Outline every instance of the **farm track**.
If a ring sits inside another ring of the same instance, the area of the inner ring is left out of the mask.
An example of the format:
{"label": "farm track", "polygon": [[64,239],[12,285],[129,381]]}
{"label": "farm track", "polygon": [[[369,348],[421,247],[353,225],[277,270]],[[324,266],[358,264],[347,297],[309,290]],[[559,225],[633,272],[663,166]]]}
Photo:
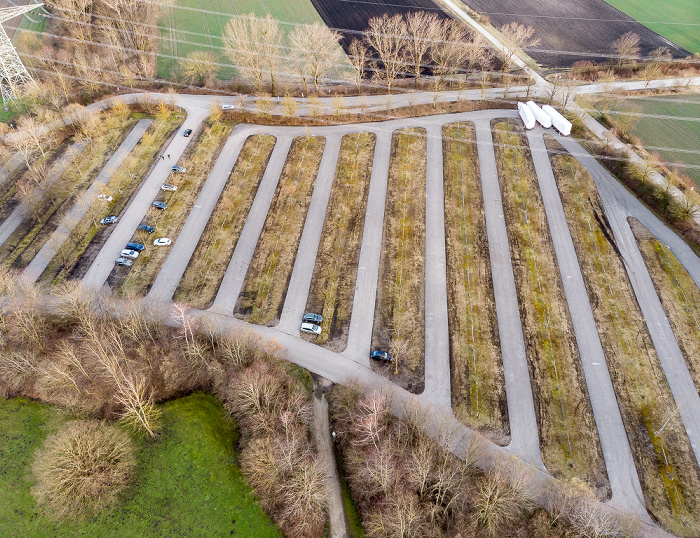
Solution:
{"label": "farm track", "polygon": [[[358,294],[374,305],[378,273],[372,269],[381,249],[381,227],[384,204],[382,190],[386,191],[386,182],[382,186],[381,173],[388,174],[388,134],[395,130],[414,127],[432,132],[434,125],[463,121],[475,121],[487,224],[487,231],[499,222],[499,214],[487,189],[496,180],[495,163],[489,123],[492,119],[514,117],[514,111],[498,110],[388,121],[380,123],[311,128],[311,133],[317,137],[359,132],[375,132],[377,138],[366,220],[362,243],[348,349],[342,356],[300,339],[297,334],[288,334],[276,328],[251,325],[233,317],[233,309],[270,205],[285,158],[293,137],[309,131],[301,128],[265,127],[264,132],[277,135],[278,140],[229,265],[213,307],[208,311],[192,310],[193,315],[212,318],[223,327],[245,327],[266,338],[276,338],[291,360],[335,382],[346,382],[354,378],[367,388],[380,389],[390,394],[394,411],[400,415],[403,404],[419,405],[435,418],[426,428],[431,435],[439,436],[438,429],[446,425],[463,435],[457,443],[448,445],[457,453],[475,434],[455,420],[449,408],[434,402],[427,391],[417,399],[367,368],[367,355],[371,342],[372,318],[357,315],[369,306],[357,304]],[[534,468],[529,479],[542,495],[552,480],[536,459],[539,454],[536,422],[534,428],[522,432],[520,442],[512,431],[513,441],[506,450],[486,441],[485,450],[494,461],[514,453],[520,457],[511,464]],[[615,191],[615,181],[604,173],[594,178],[601,183],[598,188],[614,198],[614,202],[606,205],[607,212],[625,211],[634,205],[626,195]],[[636,497],[634,491],[625,490],[626,484],[610,481],[615,508],[629,512],[644,520],[638,505],[630,500]],[[689,275],[694,276],[693,266],[699,263],[678,245],[671,242],[670,246],[681,262],[689,267]],[[208,112],[205,108],[189,107],[189,115],[183,127],[196,126]],[[114,239],[116,227],[100,256],[112,260],[114,250],[123,246]],[[450,391],[448,374],[447,386],[437,385],[431,389],[440,401]],[[377,185],[374,193],[381,202],[379,214],[369,219],[376,179]],[[424,251],[434,253],[435,261],[444,263],[428,234]],[[97,287],[101,286],[99,267],[90,273],[87,283]],[[644,221],[654,220],[646,210],[634,207],[635,215]],[[157,177],[160,172],[157,165],[143,185],[158,184]],[[176,137],[171,144],[173,155],[183,144],[182,137]],[[579,145],[567,140],[574,154],[578,157],[584,152]],[[535,444],[523,444],[521,440],[534,435]],[[161,301],[163,314],[167,311],[168,300]],[[519,427],[509,409],[512,430],[515,424]],[[506,374],[509,403],[512,394]],[[497,312],[501,323],[501,309],[497,298]],[[139,206],[140,202],[136,196],[131,206]],[[131,207],[126,211],[138,214],[139,210]],[[660,234],[669,233],[654,225]],[[651,533],[659,532],[648,526],[644,526]],[[532,135],[542,137],[540,130]],[[494,276],[494,286],[498,285]],[[490,251],[493,245],[489,240]]]}

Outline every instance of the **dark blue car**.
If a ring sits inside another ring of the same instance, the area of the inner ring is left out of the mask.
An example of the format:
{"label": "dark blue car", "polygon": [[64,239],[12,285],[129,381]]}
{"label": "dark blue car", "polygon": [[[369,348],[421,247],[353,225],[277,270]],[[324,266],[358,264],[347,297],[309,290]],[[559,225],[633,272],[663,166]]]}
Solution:
{"label": "dark blue car", "polygon": [[373,359],[381,361],[390,362],[391,362],[392,358],[391,357],[387,352],[379,350],[375,350],[370,353],[370,358]]}
{"label": "dark blue car", "polygon": [[126,249],[134,250],[135,251],[140,252],[144,250],[145,246],[142,244],[134,242],[130,242],[126,244]]}
{"label": "dark blue car", "polygon": [[142,224],[138,226],[138,229],[146,232],[149,233],[149,234],[154,232],[155,230],[156,229],[152,226],[146,225],[147,224]]}

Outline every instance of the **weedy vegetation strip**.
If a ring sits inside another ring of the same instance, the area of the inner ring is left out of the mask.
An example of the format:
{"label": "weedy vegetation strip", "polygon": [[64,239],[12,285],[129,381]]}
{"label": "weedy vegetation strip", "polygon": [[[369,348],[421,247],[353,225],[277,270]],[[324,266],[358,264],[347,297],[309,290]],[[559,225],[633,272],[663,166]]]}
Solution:
{"label": "weedy vegetation strip", "polygon": [[535,171],[525,138],[510,123],[500,122],[494,125],[495,148],[514,272],[538,419],[543,460],[548,470],[558,477],[579,478],[599,489],[603,498],[607,491],[607,481],[602,454],[578,354],[572,325]]}
{"label": "weedy vegetation strip", "polygon": [[[700,529],[696,516],[700,511],[700,475],[686,432],[675,408],[675,404],[620,257],[613,242],[612,233],[606,224],[602,205],[590,174],[574,159],[567,155],[553,155],[551,159],[577,254],[590,297],[596,322],[641,483],[647,508],[658,521],[674,534],[697,537]],[[548,141],[549,150],[560,148],[554,142]]]}
{"label": "weedy vegetation strip", "polygon": [[451,382],[452,404],[455,414],[462,422],[494,436],[495,440],[507,443],[508,425],[506,397],[491,276],[490,262],[475,140],[475,131],[472,123],[447,124],[443,129],[444,176],[447,262],[448,308],[450,332]]}
{"label": "weedy vegetation strip", "polygon": [[235,313],[248,321],[259,324],[274,324],[279,318],[288,286],[321,158],[325,144],[325,138],[308,136],[294,138],[262,231],[246,276],[243,289],[237,301]]}
{"label": "weedy vegetation strip", "polygon": [[316,338],[315,342],[340,352],[346,347],[358,265],[372,165],[373,154],[376,137],[373,133],[356,133],[343,136],[334,180],[306,307],[307,311],[323,313],[323,333]]}
{"label": "weedy vegetation strip", "polygon": [[185,302],[199,308],[206,308],[213,302],[234,250],[275,144],[275,137],[267,135],[253,135],[246,140],[217,204],[210,218],[176,292],[173,300]]}
{"label": "weedy vegetation strip", "polygon": [[393,134],[381,257],[380,262],[378,291],[372,339],[372,345],[390,352],[393,358],[390,374],[393,380],[409,390],[421,392],[424,381],[424,340],[425,224],[426,130],[418,128],[410,128],[397,131]]}

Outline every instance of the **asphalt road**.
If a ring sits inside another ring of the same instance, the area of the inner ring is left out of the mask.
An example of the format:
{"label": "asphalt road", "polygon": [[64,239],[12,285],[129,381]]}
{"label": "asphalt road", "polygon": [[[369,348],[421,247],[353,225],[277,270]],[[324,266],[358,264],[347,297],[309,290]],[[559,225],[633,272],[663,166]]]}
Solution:
{"label": "asphalt road", "polygon": [[209,114],[209,110],[193,107],[186,107],[188,116],[163,154],[172,157],[158,160],[116,225],[112,225],[112,230],[107,240],[85,275],[83,282],[88,286],[97,288],[102,287],[114,267],[114,262],[119,256],[121,251],[129,241],[159,192],[161,184],[166,183],[171,170],[171,166],[175,165],[187,146],[193,138],[182,136],[182,132],[188,128],[194,131]]}
{"label": "asphalt road", "polygon": [[33,282],[37,280],[52,260],[58,250],[88,210],[93,203],[107,203],[97,201],[97,197],[102,189],[106,186],[116,171],[136,145],[152,122],[152,119],[141,119],[133,128],[97,176],[92,184],[83,194],[67,214],[49,239],[22,273],[22,277]]}
{"label": "asphalt road", "polygon": [[543,201],[574,331],[609,480],[613,494],[610,504],[635,513],[641,518],[648,518],[641,488],[632,453],[612,383],[584,281],[543,137],[546,130],[538,127],[527,135]]}

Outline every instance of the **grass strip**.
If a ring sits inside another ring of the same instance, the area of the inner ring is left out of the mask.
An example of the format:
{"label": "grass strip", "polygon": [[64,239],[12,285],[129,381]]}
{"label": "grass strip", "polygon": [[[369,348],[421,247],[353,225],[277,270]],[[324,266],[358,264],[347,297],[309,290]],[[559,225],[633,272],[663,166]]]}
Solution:
{"label": "grass strip", "polygon": [[700,387],[700,291],[683,266],[666,246],[662,243],[638,221],[632,219],[632,228],[656,290],[683,354],[696,387]]}
{"label": "grass strip", "polygon": [[273,325],[279,320],[292,270],[325,143],[325,138],[308,136],[295,138],[292,144],[265,222],[246,276],[242,292],[238,299],[234,312],[239,316],[253,323]]}
{"label": "grass strip", "polygon": [[268,162],[276,141],[275,137],[267,135],[255,135],[248,138],[241,149],[239,156],[224,189],[210,218],[174,296],[175,302],[186,302],[197,308],[207,308],[213,302],[234,250]]}
{"label": "grass strip", "polygon": [[[180,165],[186,168],[187,172],[183,174],[171,174],[168,182],[179,187],[176,192],[161,192],[157,200],[166,203],[168,207],[164,212],[152,207],[148,210],[148,220],[156,226],[160,237],[166,237],[176,241],[179,234],[226,141],[236,125],[229,123],[218,123],[210,127],[205,124],[196,141],[192,141],[194,149],[192,157],[181,160]],[[111,277],[108,281],[113,289],[118,289],[118,295],[131,297],[146,295],[171,249],[157,247],[145,242],[146,246],[131,268],[120,267],[113,270]],[[138,231],[132,240],[136,241],[142,239],[143,232]]]}
{"label": "grass strip", "polygon": [[334,179],[306,307],[308,312],[321,312],[324,319],[321,334],[313,341],[338,352],[346,348],[354,294],[372,165],[372,160],[376,136],[372,133],[346,134],[342,140]]}
{"label": "grass strip", "polygon": [[3,258],[3,270],[11,267],[21,269],[26,267],[50,238],[64,217],[93,182],[111,156],[118,148],[137,121],[134,117],[120,118],[104,114],[101,133],[92,139],[81,153],[77,155],[61,177],[47,190],[45,198],[39,207],[29,213],[22,223],[0,250],[0,258]]}
{"label": "grass strip", "polygon": [[0,400],[0,455],[3,465],[0,475],[0,518],[3,523],[3,534],[8,536],[71,537],[78,535],[126,537],[141,536],[221,536],[224,532],[242,536],[276,537],[281,534],[262,509],[242,477],[237,460],[237,429],[227,418],[221,405],[210,395],[194,394],[162,404],[164,430],[155,440],[133,435],[136,448],[137,464],[131,487],[122,494],[116,507],[98,515],[76,520],[53,521],[40,512],[31,493],[33,482],[30,466],[35,453],[47,435],[72,418],[65,410],[25,399]]}
{"label": "grass strip", "polygon": [[450,332],[451,386],[453,412],[458,419],[471,427],[480,429],[507,443],[506,437],[508,430],[507,405],[491,275],[489,254],[474,128],[471,123],[447,124],[443,129],[443,148],[447,265],[448,311]]}
{"label": "grass strip", "polygon": [[[553,155],[551,159],[582,272],[594,307],[593,311],[642,487],[647,508],[658,521],[673,533],[683,536],[697,536],[700,532],[697,516],[700,512],[700,474],[683,425],[675,410],[675,403],[656,354],[623,264],[611,241],[611,232],[605,223],[604,213],[594,182],[587,170],[571,156]],[[548,141],[552,149],[556,143]]]}
{"label": "grass strip", "polygon": [[424,340],[425,222],[426,130],[419,128],[407,128],[393,133],[383,234],[382,254],[380,259],[379,282],[372,339],[372,347],[389,350],[393,357],[391,372],[382,371],[402,387],[420,393],[424,385]]}
{"label": "grass strip", "polygon": [[574,334],[536,175],[526,140],[509,122],[498,122],[494,129],[495,148],[517,292],[524,332],[540,433],[542,457],[547,468],[554,476],[568,478],[577,477],[597,488],[601,496],[605,497],[609,491],[602,453],[581,367]]}
{"label": "grass strip", "polygon": [[99,220],[106,215],[120,215],[124,210],[152,167],[162,146],[182,122],[182,117],[171,115],[166,118],[162,117],[156,118],[131,153],[117,170],[108,183],[105,190],[114,199],[106,205],[102,202],[93,203],[58,251],[41,276],[40,281],[58,284],[67,278],[80,279],[85,273],[109,236],[112,227],[99,225]]}

